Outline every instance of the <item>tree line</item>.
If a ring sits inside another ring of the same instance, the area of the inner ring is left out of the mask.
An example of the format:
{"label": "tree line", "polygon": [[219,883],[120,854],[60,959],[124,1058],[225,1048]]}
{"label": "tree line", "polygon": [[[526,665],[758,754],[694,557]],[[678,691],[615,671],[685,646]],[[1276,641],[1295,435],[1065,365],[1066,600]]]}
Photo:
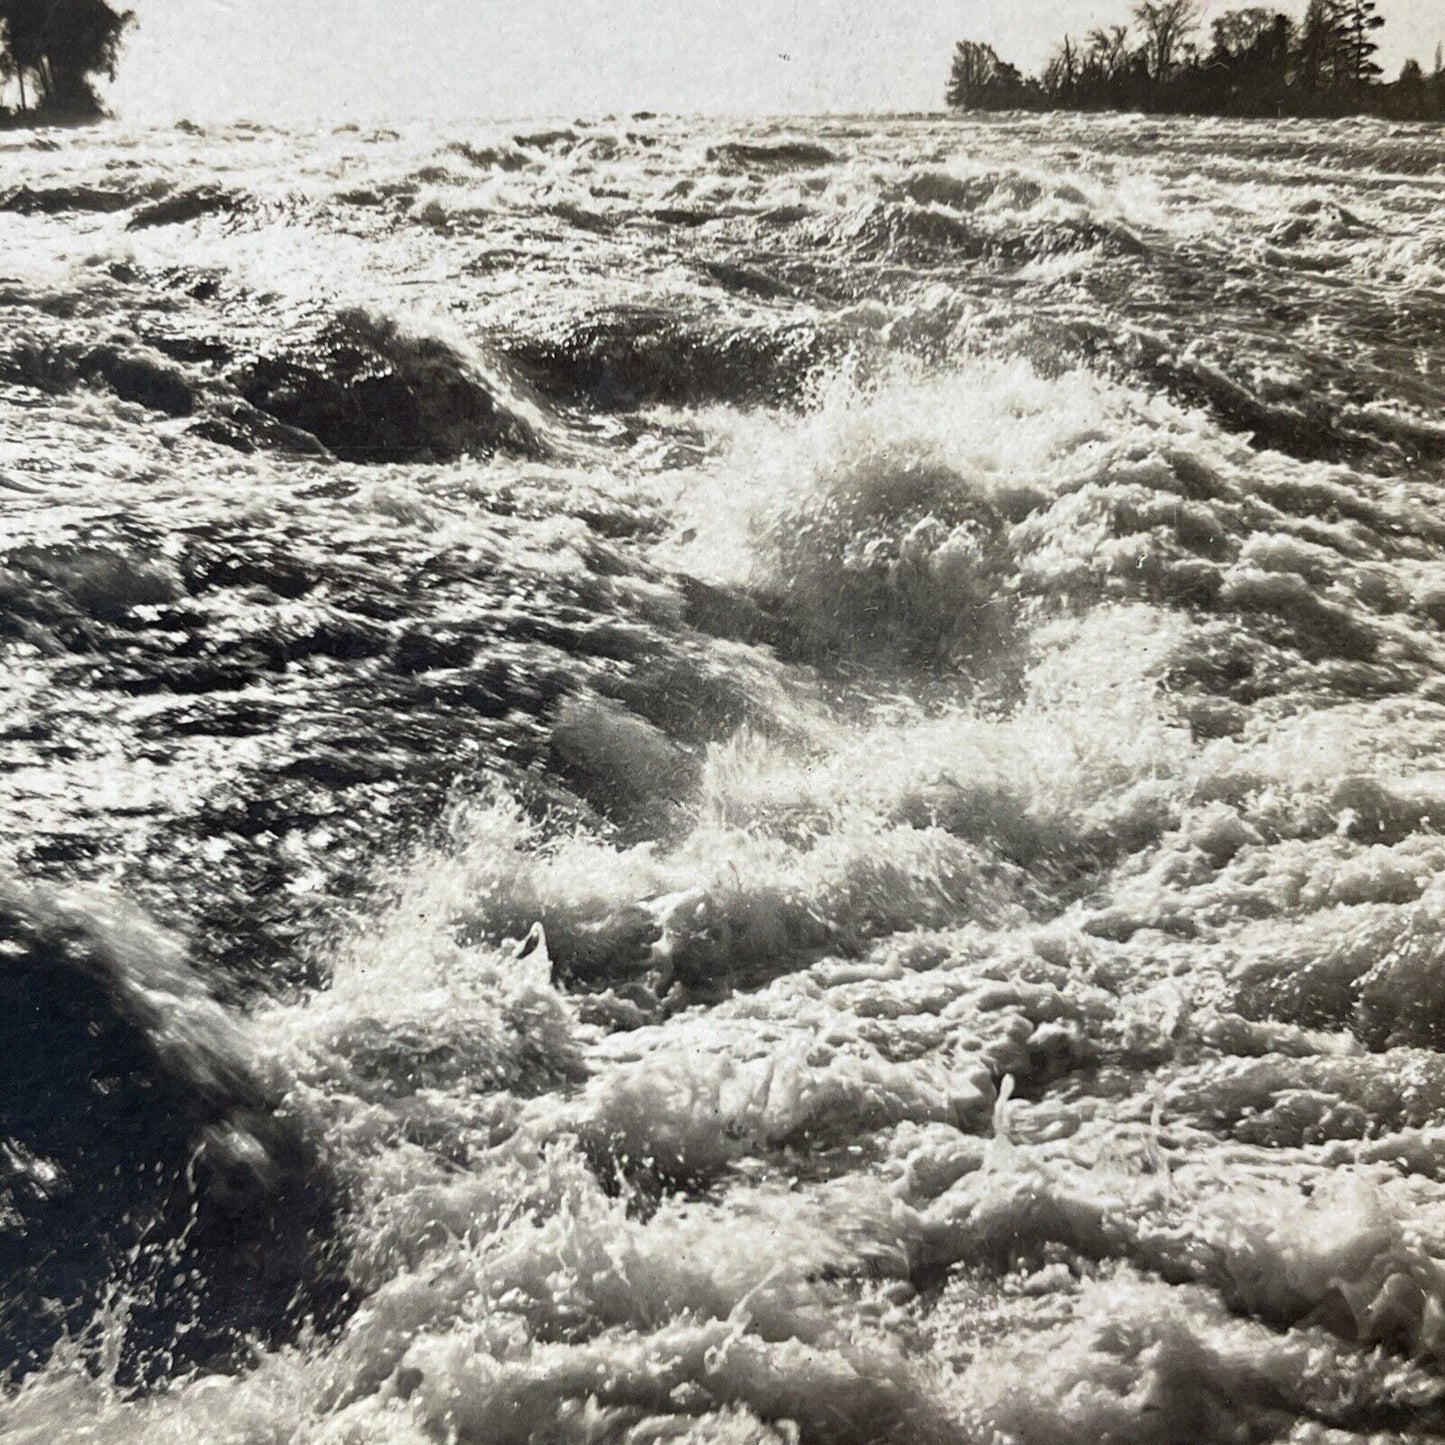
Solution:
{"label": "tree line", "polygon": [[1096,28],[1080,39],[1065,34],[1038,76],[1026,76],[984,44],[967,40],[956,45],[946,97],[951,109],[1114,110],[1248,116],[1327,116],[1367,113],[1401,119],[1445,119],[1445,62],[1437,45],[1431,74],[1412,58],[1392,83],[1383,80],[1377,35],[1384,23],[1375,0],[1310,0],[1300,22],[1269,7],[1252,6],[1217,16],[1203,37],[1198,0],[1137,0],[1130,24]]}
{"label": "tree line", "polygon": [[133,13],[114,10],[105,0],[0,0],[0,102],[0,120],[25,123],[37,120],[85,120],[104,113],[96,86],[102,76],[113,79],[124,35],[134,22]]}

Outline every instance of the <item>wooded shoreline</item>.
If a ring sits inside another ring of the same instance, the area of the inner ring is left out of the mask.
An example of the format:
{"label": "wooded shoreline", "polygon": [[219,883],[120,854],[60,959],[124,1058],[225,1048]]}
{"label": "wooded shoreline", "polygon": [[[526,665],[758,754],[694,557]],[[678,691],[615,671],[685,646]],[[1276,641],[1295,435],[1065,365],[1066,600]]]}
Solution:
{"label": "wooded shoreline", "polygon": [[1336,118],[1365,115],[1405,121],[1445,119],[1445,60],[1438,45],[1430,74],[1412,58],[1391,83],[1383,80],[1376,35],[1384,24],[1374,0],[1310,0],[1302,22],[1267,7],[1255,6],[1228,11],[1212,20],[1206,46],[1201,35],[1201,10],[1196,0],[1142,0],[1134,6],[1131,23],[1093,29],[1083,39],[1064,35],[1038,76],[1025,75],[984,43],[963,40],[955,47],[945,101],[954,110],[1113,111],[1268,118]]}

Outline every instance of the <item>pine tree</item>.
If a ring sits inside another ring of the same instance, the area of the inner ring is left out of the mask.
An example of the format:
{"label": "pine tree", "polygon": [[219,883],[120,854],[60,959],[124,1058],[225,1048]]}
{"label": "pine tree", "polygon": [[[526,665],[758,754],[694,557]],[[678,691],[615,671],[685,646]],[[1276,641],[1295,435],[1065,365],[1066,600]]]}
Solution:
{"label": "pine tree", "polygon": [[1384,26],[1384,18],[1378,15],[1376,0],[1344,0],[1339,24],[1342,40],[1343,74],[1339,76],[1340,83],[1357,90],[1377,82],[1382,72],[1374,57],[1379,49],[1373,33]]}
{"label": "pine tree", "polygon": [[1296,67],[1297,83],[1302,91],[1310,95],[1322,94],[1334,88],[1337,81],[1343,38],[1340,0],[1309,0],[1301,28]]}

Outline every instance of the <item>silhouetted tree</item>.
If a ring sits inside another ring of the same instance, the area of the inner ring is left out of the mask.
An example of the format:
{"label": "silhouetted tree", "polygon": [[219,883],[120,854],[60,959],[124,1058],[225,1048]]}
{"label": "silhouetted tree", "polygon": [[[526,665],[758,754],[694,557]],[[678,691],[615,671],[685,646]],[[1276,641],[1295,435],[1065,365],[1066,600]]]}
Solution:
{"label": "silhouetted tree", "polygon": [[1070,36],[1065,34],[1046,66],[1043,77],[1044,88],[1047,94],[1067,104],[1074,99],[1079,75],[1079,62],[1078,49]]}
{"label": "silhouetted tree", "polygon": [[1214,20],[1211,27],[1211,60],[1230,62],[1241,60],[1254,51],[1265,38],[1273,34],[1279,16],[1267,7],[1255,6],[1228,12]]}
{"label": "silhouetted tree", "polygon": [[1294,28],[1287,16],[1263,7],[1251,7],[1219,16],[1211,26],[1212,43],[1205,65],[1206,73],[1201,108],[1245,114],[1273,113],[1283,108]]}
{"label": "silhouetted tree", "polygon": [[1342,65],[1343,45],[1342,20],[1338,0],[1309,0],[1301,30],[1296,66],[1297,84],[1306,95],[1316,95],[1330,91],[1338,82]]}
{"label": "silhouetted tree", "polygon": [[1343,59],[1342,82],[1356,89],[1373,84],[1381,76],[1381,69],[1374,57],[1379,48],[1373,33],[1383,27],[1384,20],[1377,12],[1376,0],[1343,0],[1340,17],[1341,51]]}
{"label": "silhouetted tree", "polygon": [[113,79],[123,37],[135,18],[131,12],[118,12],[103,0],[0,0],[0,36],[0,78],[15,78],[22,112],[30,109],[59,116],[80,117],[99,115],[101,108],[94,82],[102,75]]}
{"label": "silhouetted tree", "polygon": [[1097,28],[1089,32],[1088,39],[1091,58],[1096,61],[1105,80],[1113,81],[1124,73],[1129,63],[1128,44],[1128,27],[1124,25],[1115,25],[1107,28]]}
{"label": "silhouetted tree", "polygon": [[1425,75],[1420,63],[1415,58],[1408,58],[1403,64],[1393,89],[1394,113],[1402,118],[1413,118],[1429,115],[1432,83]]}
{"label": "silhouetted tree", "polygon": [[1026,96],[1023,77],[1015,66],[1001,61],[991,46],[973,41],[964,41],[956,44],[946,96],[947,105],[955,109],[1003,109],[1021,104]]}
{"label": "silhouetted tree", "polygon": [[953,108],[971,108],[992,82],[997,69],[998,58],[992,47],[974,41],[962,41],[956,45],[950,75],[946,102]]}
{"label": "silhouetted tree", "polygon": [[1184,51],[1189,35],[1198,24],[1199,12],[1196,0],[1139,0],[1133,11],[1134,18],[1144,33],[1144,47],[1149,77],[1156,85],[1167,80]]}

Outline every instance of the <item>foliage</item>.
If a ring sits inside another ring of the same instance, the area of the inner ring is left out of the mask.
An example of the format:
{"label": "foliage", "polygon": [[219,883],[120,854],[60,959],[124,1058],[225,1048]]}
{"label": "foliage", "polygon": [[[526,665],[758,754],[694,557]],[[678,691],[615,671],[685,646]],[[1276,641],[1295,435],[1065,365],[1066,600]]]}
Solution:
{"label": "foliage", "polygon": [[1025,82],[1017,68],[1000,60],[992,46],[965,40],[956,46],[948,85],[947,102],[952,109],[1002,109],[1017,106],[1025,96]]}
{"label": "foliage", "polygon": [[1219,14],[1210,23],[1207,49],[1201,45],[1199,0],[1137,0],[1130,25],[1095,28],[1082,41],[1065,34],[1037,77],[1025,77],[984,44],[965,40],[956,47],[946,103],[953,109],[1048,109],[1125,110],[1253,116],[1276,115],[1332,115],[1366,112],[1404,119],[1445,118],[1445,70],[1437,55],[1434,73],[1427,76],[1418,63],[1409,61],[1395,84],[1382,84],[1377,35],[1384,23],[1375,0],[1309,0],[1300,23],[1269,6],[1248,6]]}
{"label": "foliage", "polygon": [[134,21],[133,13],[116,11],[104,0],[0,0],[0,87],[13,85],[20,112],[55,118],[86,118],[102,113],[95,85],[99,77],[113,78],[124,36]]}
{"label": "foliage", "polygon": [[1189,36],[1198,26],[1199,10],[1195,0],[1142,0],[1134,7],[1133,16],[1144,35],[1144,57],[1149,78],[1156,84],[1167,81],[1174,72],[1177,58],[1188,44]]}
{"label": "foliage", "polygon": [[1384,20],[1377,12],[1376,0],[1346,0],[1339,8],[1338,23],[1342,44],[1344,82],[1357,88],[1374,83],[1382,73],[1374,57],[1379,47],[1372,34],[1383,27]]}

